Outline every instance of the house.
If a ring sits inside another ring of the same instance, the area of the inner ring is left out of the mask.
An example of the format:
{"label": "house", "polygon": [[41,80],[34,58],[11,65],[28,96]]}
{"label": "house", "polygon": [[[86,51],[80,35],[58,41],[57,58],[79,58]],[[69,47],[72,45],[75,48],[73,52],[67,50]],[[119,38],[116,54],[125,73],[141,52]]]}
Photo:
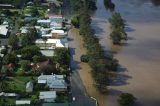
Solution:
{"label": "house", "polygon": [[54,101],[56,98],[56,91],[42,91],[44,92],[40,92],[39,97],[40,100],[44,100],[46,102],[54,102]]}
{"label": "house", "polygon": [[67,34],[68,33],[63,30],[59,29],[54,29],[49,31],[51,32],[49,33],[43,33],[42,31],[42,37],[53,38],[57,39],[64,38]]}
{"label": "house", "polygon": [[19,96],[15,93],[8,93],[2,92],[1,91],[0,96],[10,97],[14,97]]}
{"label": "house", "polygon": [[20,28],[21,34],[24,34],[28,33],[29,29],[28,31],[29,27],[24,26]]}
{"label": "house", "polygon": [[8,25],[0,25],[0,35],[4,37],[7,37],[8,33]]}
{"label": "house", "polygon": [[29,100],[16,100],[16,105],[30,105],[31,103],[31,101]]}
{"label": "house", "polygon": [[68,44],[67,39],[49,39],[45,40],[41,39],[38,39],[35,41],[36,45],[40,47],[40,49],[54,49],[58,47],[64,47],[68,48]]}
{"label": "house", "polygon": [[52,75],[54,74],[50,75],[43,75],[42,73],[42,75],[38,77],[38,83],[41,84],[47,84],[48,87],[52,90],[59,91],[63,91],[67,90],[67,84],[64,79],[63,75],[54,75],[56,74]]}
{"label": "house", "polygon": [[26,85],[26,92],[32,92],[33,90],[33,84],[30,80]]}
{"label": "house", "polygon": [[53,29],[62,29],[63,28],[63,24],[64,18],[60,15],[61,16],[52,15],[48,17],[50,18],[49,19],[51,20],[50,27]]}
{"label": "house", "polygon": [[0,4],[0,8],[11,9],[9,8],[14,8],[14,6],[10,4]]}
{"label": "house", "polygon": [[39,24],[41,26],[46,27],[50,27],[51,20],[49,19],[46,20],[44,19],[40,20],[37,20],[37,24]]}

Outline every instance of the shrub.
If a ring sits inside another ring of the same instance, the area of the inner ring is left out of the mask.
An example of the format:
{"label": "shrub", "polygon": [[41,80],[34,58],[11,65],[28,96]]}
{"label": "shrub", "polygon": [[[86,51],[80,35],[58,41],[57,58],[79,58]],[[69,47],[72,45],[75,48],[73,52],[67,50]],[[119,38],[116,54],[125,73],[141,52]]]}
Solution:
{"label": "shrub", "polygon": [[87,55],[82,55],[80,59],[81,59],[81,62],[87,62],[85,63],[89,62],[89,56]]}
{"label": "shrub", "polygon": [[7,49],[3,49],[1,50],[1,54],[2,54],[6,55],[7,53]]}
{"label": "shrub", "polygon": [[75,28],[79,28],[80,25],[79,20],[79,16],[77,16],[79,15],[75,16],[71,19],[71,23]]}
{"label": "shrub", "polygon": [[131,94],[127,93],[123,93],[119,96],[118,103],[122,106],[133,106],[135,102],[136,98]]}

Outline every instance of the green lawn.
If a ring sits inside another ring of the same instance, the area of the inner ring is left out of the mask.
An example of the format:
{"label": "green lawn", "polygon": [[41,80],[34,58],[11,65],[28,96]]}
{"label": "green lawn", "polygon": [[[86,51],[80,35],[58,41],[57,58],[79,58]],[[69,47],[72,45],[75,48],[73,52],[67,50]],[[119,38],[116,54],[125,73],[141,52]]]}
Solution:
{"label": "green lawn", "polygon": [[[13,77],[11,81],[7,81],[8,83],[9,88],[12,90],[14,90],[25,91],[26,85],[26,84],[28,81],[32,81],[32,78],[31,77],[17,76],[15,77]],[[33,78],[36,79],[36,77]]]}

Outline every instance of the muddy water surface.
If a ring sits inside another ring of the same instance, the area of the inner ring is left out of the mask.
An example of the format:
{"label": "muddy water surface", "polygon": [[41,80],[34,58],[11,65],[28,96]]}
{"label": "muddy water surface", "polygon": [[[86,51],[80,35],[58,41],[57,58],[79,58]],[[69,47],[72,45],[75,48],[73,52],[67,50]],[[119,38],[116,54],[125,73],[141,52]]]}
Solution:
{"label": "muddy water surface", "polygon": [[97,5],[98,9],[92,17],[92,26],[96,32],[96,36],[100,38],[100,42],[106,51],[110,50],[116,52],[115,56],[119,61],[120,65],[117,80],[111,83],[110,89],[110,93],[106,96],[107,106],[118,106],[117,101],[118,95],[123,92],[128,92],[133,94],[137,98],[138,106],[160,106],[160,76],[159,78],[160,72],[160,55],[159,57],[160,51],[160,8],[157,4],[155,7],[156,0],[113,0],[116,6],[116,11],[120,12],[123,18],[125,18],[127,22],[126,31],[128,33],[129,39],[125,45],[121,47],[117,46],[113,46],[110,41],[108,36],[110,31],[109,28],[109,24],[107,20],[110,16],[110,12],[106,10],[103,4],[103,0],[97,0]]}

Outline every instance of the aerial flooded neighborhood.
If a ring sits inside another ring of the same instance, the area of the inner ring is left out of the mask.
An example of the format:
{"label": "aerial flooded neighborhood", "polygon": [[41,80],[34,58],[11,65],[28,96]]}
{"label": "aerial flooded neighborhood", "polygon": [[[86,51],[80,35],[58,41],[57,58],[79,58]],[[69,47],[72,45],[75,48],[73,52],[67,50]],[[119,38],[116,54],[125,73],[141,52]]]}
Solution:
{"label": "aerial flooded neighborhood", "polygon": [[0,106],[160,106],[160,76],[160,55],[160,0],[0,0]]}

